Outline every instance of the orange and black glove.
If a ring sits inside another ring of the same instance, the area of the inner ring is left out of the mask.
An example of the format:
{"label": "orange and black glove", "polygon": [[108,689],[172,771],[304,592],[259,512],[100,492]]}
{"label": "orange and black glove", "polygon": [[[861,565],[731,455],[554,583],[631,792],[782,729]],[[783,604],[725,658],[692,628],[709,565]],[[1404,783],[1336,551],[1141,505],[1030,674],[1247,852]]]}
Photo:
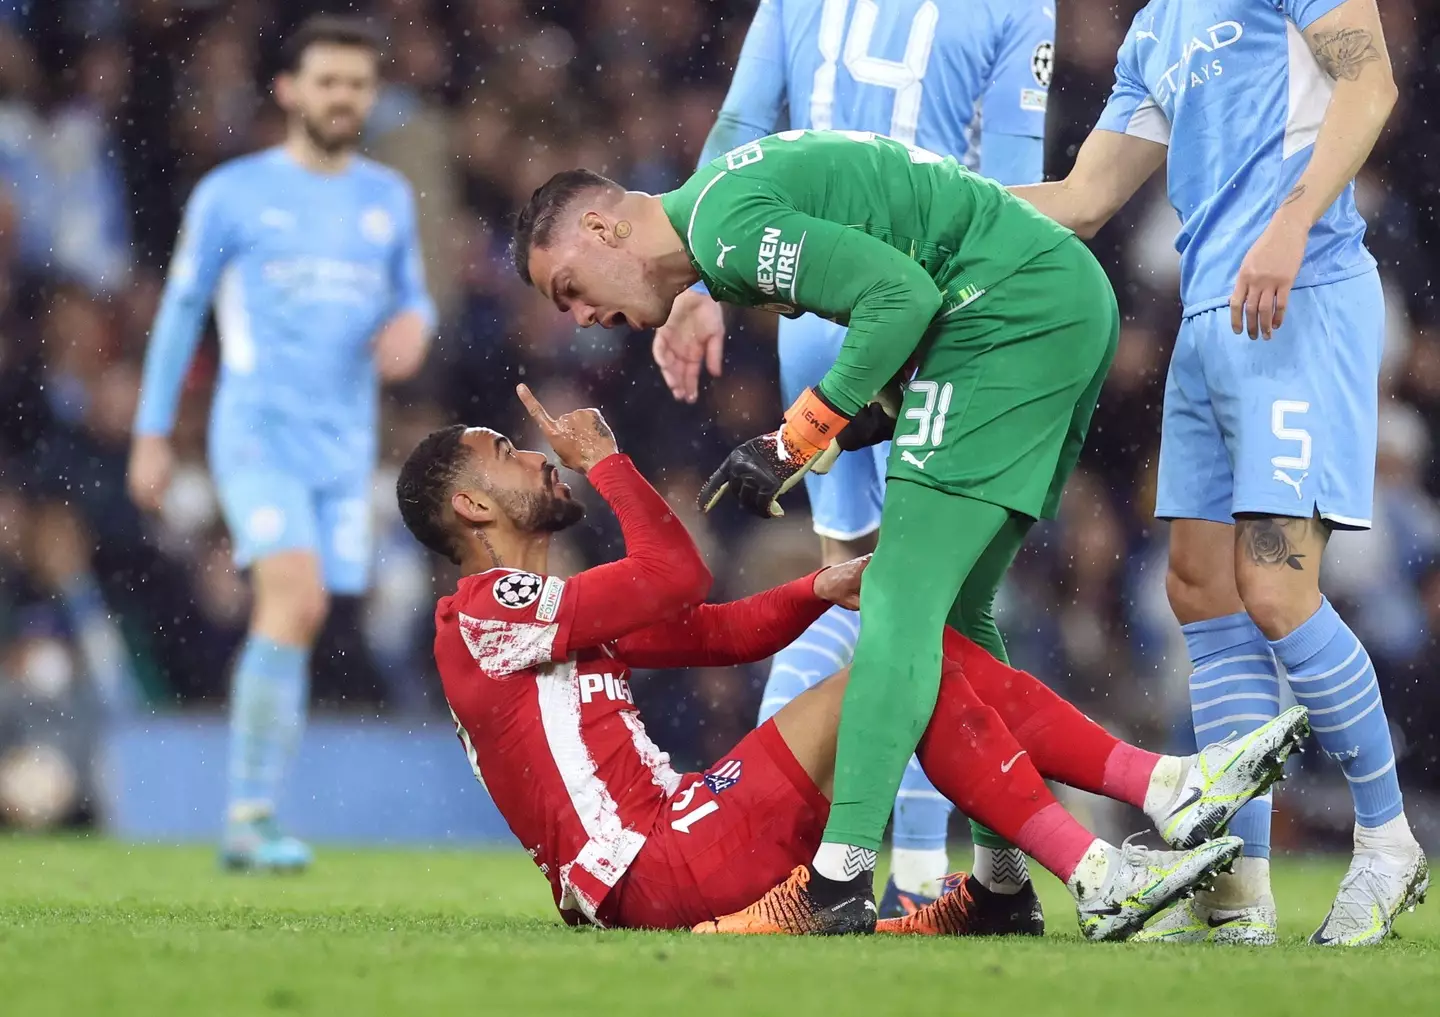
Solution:
{"label": "orange and black glove", "polygon": [[761,517],[784,516],[777,498],[798,484],[806,472],[819,464],[825,470],[840,451],[831,445],[847,426],[849,419],[837,411],[814,389],[806,389],[785,414],[784,422],[776,431],[754,438],[735,449],[701,489],[699,505],[707,513],[731,490],[743,508]]}

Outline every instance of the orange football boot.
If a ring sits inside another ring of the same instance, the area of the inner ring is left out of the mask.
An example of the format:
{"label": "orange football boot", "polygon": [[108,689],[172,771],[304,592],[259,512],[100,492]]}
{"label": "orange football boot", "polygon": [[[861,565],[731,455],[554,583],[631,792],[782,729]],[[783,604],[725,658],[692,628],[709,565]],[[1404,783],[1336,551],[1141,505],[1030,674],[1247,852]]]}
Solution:
{"label": "orange football boot", "polygon": [[832,907],[824,907],[815,901],[808,889],[812,875],[807,865],[795,867],[787,879],[750,906],[738,912],[695,925],[691,931],[698,934],[787,935],[827,935],[866,934],[875,931],[875,904],[866,893],[853,896]]}

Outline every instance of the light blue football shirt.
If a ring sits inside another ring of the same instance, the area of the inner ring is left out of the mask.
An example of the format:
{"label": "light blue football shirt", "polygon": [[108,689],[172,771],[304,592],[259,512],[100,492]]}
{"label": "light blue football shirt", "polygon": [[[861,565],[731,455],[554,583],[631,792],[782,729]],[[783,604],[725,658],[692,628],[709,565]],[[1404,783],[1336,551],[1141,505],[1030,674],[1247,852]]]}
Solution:
{"label": "light blue football shirt", "polygon": [[[743,47],[730,90],[700,160],[701,165],[731,149],[785,128],[868,130],[960,160],[1003,183],[1035,183],[1042,177],[1045,110],[1053,67],[1055,0],[761,0]],[[974,144],[978,121],[980,145]]]}
{"label": "light blue football shirt", "polygon": [[368,470],[375,458],[378,390],[372,342],[380,328],[398,313],[414,309],[433,327],[436,312],[425,289],[412,195],[408,183],[392,169],[355,156],[343,172],[326,175],[304,168],[279,147],[227,162],[206,175],[191,196],[148,348],[136,432],[166,435],[173,426],[181,386],[213,298],[223,362],[212,409],[210,443],[213,469],[275,469],[320,481]]}
{"label": "light blue football shirt", "polygon": [[[1344,0],[1153,0],[1136,15],[1118,55],[1115,86],[1096,128],[1136,136],[1168,145],[1168,193],[1182,223],[1176,246],[1182,258],[1181,294],[1186,316],[1228,304],[1241,262],[1307,166],[1334,84],[1318,64],[1300,32]],[[1312,229],[1296,288],[1353,278],[1376,264],[1363,245],[1365,225],[1356,209],[1351,183]]]}

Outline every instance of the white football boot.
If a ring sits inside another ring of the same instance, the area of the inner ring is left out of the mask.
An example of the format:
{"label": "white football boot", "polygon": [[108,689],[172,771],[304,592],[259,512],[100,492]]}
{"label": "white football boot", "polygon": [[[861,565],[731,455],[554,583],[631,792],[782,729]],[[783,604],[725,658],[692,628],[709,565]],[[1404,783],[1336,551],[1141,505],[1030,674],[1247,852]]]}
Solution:
{"label": "white football boot", "polygon": [[1171,799],[1153,810],[1146,808],[1163,839],[1176,849],[1188,849],[1222,833],[1237,811],[1283,777],[1283,763],[1309,733],[1308,710],[1297,705],[1248,734],[1229,737],[1205,747],[1196,755],[1184,758],[1189,765]]}
{"label": "white football boot", "polygon": [[1251,907],[1224,909],[1206,905],[1196,898],[1185,900],[1132,937],[1131,942],[1180,943],[1210,943],[1230,945],[1265,946],[1273,945],[1277,938],[1277,917],[1273,897],[1266,893]]}
{"label": "white football boot", "polygon": [[1401,815],[1397,824],[1403,827],[1403,835],[1383,845],[1369,842],[1368,832],[1356,825],[1355,854],[1328,915],[1310,939],[1311,944],[1326,946],[1366,946],[1376,944],[1388,936],[1400,911],[1413,911],[1417,904],[1424,902],[1429,884],[1428,862]]}
{"label": "white football boot", "polygon": [[1239,838],[1227,837],[1209,841],[1189,851],[1159,851],[1126,842],[1118,848],[1096,840],[1067,884],[1076,900],[1081,935],[1093,941],[1123,940],[1140,930],[1146,921],[1182,897],[1209,886],[1218,873],[1228,870],[1241,853],[1244,844]]}

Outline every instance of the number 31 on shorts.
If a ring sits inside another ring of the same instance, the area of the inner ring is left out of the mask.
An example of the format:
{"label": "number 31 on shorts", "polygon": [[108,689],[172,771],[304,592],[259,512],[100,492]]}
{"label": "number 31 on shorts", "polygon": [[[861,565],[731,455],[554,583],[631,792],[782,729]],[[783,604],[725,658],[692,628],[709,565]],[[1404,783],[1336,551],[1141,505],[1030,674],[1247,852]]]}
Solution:
{"label": "number 31 on shorts", "polygon": [[928,447],[932,450],[940,445],[944,436],[945,420],[950,407],[953,393],[953,384],[948,382],[942,384],[931,381],[916,380],[909,383],[907,390],[922,397],[922,405],[913,405],[903,411],[904,420],[917,422],[918,428],[915,432],[896,436],[895,445],[904,449],[901,459],[923,470],[928,455],[922,459],[907,450]]}

